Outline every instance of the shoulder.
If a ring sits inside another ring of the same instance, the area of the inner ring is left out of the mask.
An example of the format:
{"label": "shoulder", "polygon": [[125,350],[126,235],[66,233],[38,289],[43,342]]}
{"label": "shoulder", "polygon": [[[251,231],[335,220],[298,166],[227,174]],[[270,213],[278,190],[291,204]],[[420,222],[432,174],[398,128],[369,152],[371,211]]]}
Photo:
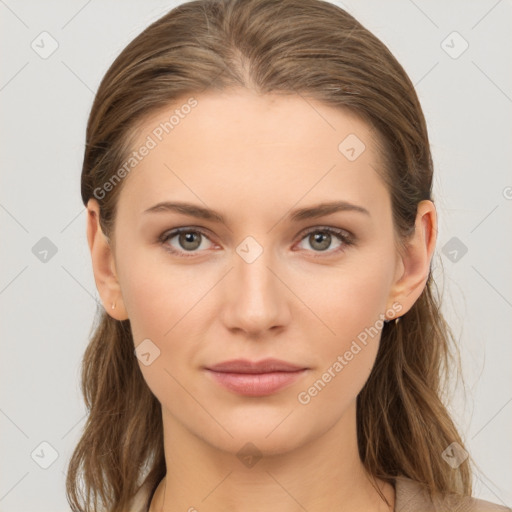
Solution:
{"label": "shoulder", "polygon": [[420,483],[404,477],[396,477],[395,482],[395,512],[512,512],[512,509],[507,507],[476,498],[450,495],[445,495],[431,499],[426,491]]}
{"label": "shoulder", "polygon": [[[396,477],[395,482],[395,512],[512,512],[512,508],[507,507],[476,498],[446,495],[440,498],[431,499],[420,483],[405,477]],[[147,486],[142,486],[134,497],[130,507],[129,512],[147,512],[148,508],[148,501],[151,491]]]}

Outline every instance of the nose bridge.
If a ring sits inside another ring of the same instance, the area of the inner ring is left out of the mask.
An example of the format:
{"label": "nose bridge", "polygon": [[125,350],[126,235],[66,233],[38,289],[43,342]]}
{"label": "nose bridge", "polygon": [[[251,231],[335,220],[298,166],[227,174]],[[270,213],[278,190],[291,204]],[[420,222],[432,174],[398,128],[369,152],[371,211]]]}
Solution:
{"label": "nose bridge", "polygon": [[267,329],[284,321],[283,313],[285,309],[284,287],[274,273],[275,259],[270,247],[266,248],[253,237],[249,236],[237,246],[234,258],[234,267],[230,284],[233,288],[228,306],[230,312],[228,316],[231,327],[238,327],[248,331],[255,331]]}
{"label": "nose bridge", "polygon": [[255,248],[251,248],[241,256],[237,248],[238,257],[235,264],[235,278],[239,285],[237,289],[242,292],[247,292],[247,296],[257,298],[263,295],[273,295],[272,291],[275,277],[269,268],[272,268],[272,256],[270,250],[264,250],[258,255],[254,255]]}

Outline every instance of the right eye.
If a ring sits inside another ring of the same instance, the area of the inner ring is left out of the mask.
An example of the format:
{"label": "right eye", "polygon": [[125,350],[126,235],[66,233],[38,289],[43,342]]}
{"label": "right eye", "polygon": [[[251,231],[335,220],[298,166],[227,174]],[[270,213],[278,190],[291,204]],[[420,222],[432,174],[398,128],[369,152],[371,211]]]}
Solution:
{"label": "right eye", "polygon": [[[166,250],[181,257],[192,257],[201,246],[204,238],[209,240],[206,234],[202,231],[196,228],[186,227],[181,227],[166,232],[160,237],[160,241]],[[176,242],[179,246],[173,245],[169,242],[176,237]]]}

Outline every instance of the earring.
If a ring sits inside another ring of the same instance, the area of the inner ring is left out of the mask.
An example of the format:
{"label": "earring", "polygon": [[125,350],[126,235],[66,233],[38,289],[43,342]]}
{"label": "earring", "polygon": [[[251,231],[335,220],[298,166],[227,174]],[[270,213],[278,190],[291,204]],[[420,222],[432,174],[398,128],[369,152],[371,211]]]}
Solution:
{"label": "earring", "polygon": [[116,302],[112,303],[111,308],[112,310],[115,309],[116,305],[115,303]]}
{"label": "earring", "polygon": [[395,325],[399,323],[401,317],[398,317],[396,318],[394,324],[395,322]]}

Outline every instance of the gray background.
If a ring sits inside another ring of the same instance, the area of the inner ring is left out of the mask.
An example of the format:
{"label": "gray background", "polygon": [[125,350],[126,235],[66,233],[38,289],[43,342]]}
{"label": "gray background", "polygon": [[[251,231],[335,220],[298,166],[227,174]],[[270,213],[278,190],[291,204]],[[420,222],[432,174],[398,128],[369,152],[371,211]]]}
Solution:
{"label": "gray background", "polygon": [[[1,334],[0,385],[0,512],[69,511],[64,492],[65,467],[85,422],[85,409],[79,389],[79,368],[95,313],[97,298],[85,233],[85,210],[80,200],[79,182],[87,116],[101,78],[122,48],[150,23],[180,2],[167,1],[30,1],[0,0],[1,66],[0,70],[1,148],[0,222],[2,232],[0,278]],[[439,213],[439,237],[434,261],[435,273],[444,292],[444,310],[461,345],[467,392],[457,389],[450,407],[470,452],[479,464],[474,480],[475,496],[512,506],[512,427],[512,315],[511,228],[512,212],[511,136],[512,86],[512,1],[347,0],[342,5],[390,47],[416,85],[429,127],[436,172],[434,197]],[[44,59],[56,40],[57,50]]]}

